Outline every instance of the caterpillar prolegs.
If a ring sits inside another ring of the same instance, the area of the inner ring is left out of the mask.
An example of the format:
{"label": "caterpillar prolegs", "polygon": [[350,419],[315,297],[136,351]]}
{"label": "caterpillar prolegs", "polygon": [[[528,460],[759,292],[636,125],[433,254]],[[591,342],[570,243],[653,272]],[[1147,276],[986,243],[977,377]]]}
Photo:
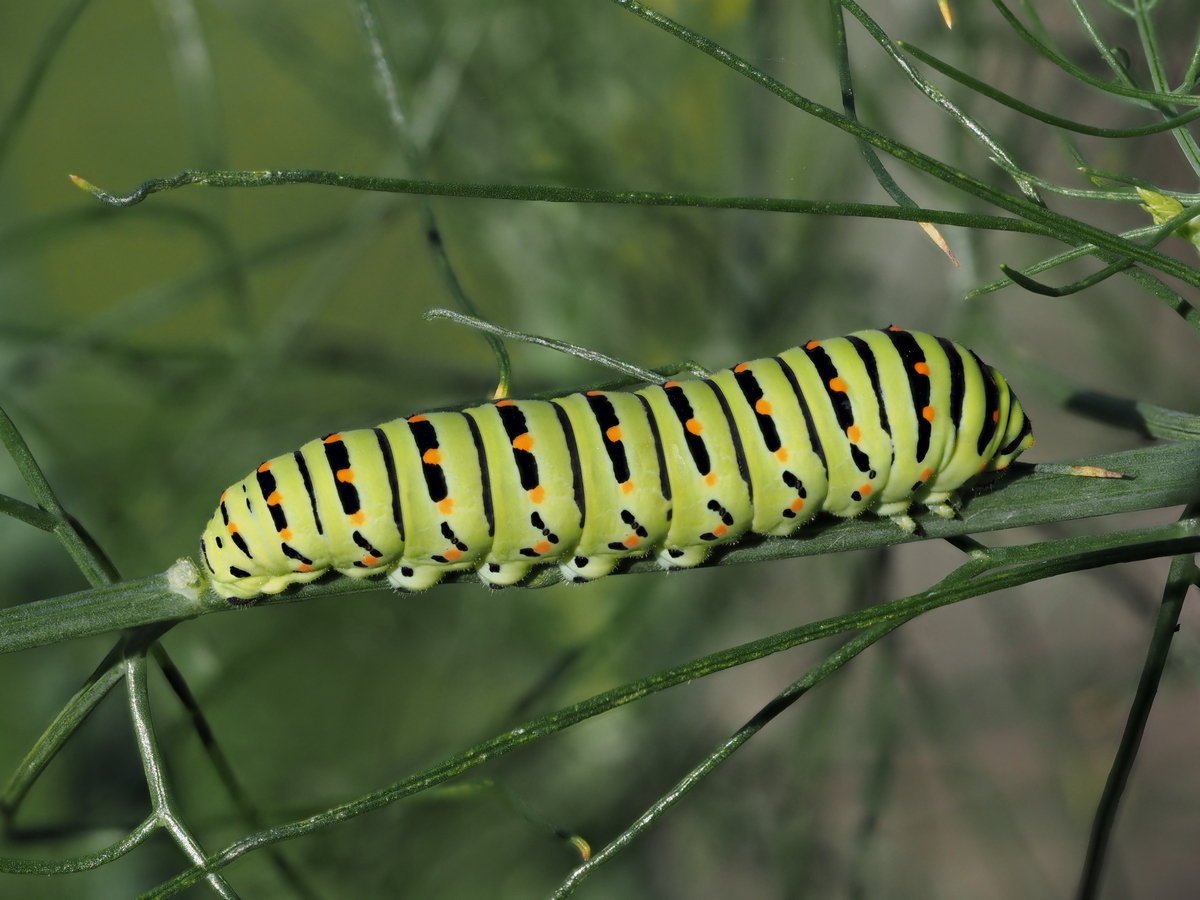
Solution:
{"label": "caterpillar prolegs", "polygon": [[557,564],[570,581],[606,576],[622,558],[654,553],[665,569],[702,563],[714,545],[735,541],[747,532],[786,536],[821,511],[848,518],[870,510],[912,531],[909,507],[915,502],[952,517],[952,494],[984,470],[1004,468],[1033,443],[1031,425],[1001,374],[953,341],[893,327],[817,341],[692,381],[649,386],[635,392],[585,392],[548,401],[500,400],[464,410],[413,415],[372,428],[335,433],[264,463],[225,492],[201,539],[201,552],[214,589],[225,598],[246,600],[318,578],[332,569],[354,578],[386,573],[391,585],[410,592],[431,587],[450,571],[473,568],[485,582],[501,587],[521,581],[535,565]]}

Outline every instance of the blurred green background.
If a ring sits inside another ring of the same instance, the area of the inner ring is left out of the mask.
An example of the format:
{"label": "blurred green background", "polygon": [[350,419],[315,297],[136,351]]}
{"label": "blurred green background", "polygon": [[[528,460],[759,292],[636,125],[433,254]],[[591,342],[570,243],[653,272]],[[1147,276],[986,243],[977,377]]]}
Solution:
{"label": "blurred green background", "polygon": [[[373,85],[369,53],[351,3],[292,0],[90,2],[56,52],[25,117],[11,121],[0,159],[0,402],[19,425],[62,499],[131,579],[190,555],[219,492],[255,464],[320,434],[491,395],[495,363],[479,336],[420,315],[453,302],[425,244],[419,198],[312,187],[174,191],[127,210],[106,210],[67,180],[72,172],[116,193],[186,168],[315,168],[384,176],[410,173]],[[1092,815],[1136,684],[1166,561],[1068,577],[940,610],[905,626],[769,726],[629,850],[583,885],[579,897],[1056,898],[1073,893]],[[894,323],[962,339],[1008,375],[1037,426],[1032,460],[1067,459],[1137,445],[1136,437],[1074,418],[1055,404],[1068,385],[1200,411],[1200,358],[1186,326],[1123,278],[1059,301],[1011,289],[964,302],[969,289],[1063,248],[1041,239],[943,229],[962,266],[956,269],[914,224],[745,212],[433,200],[446,248],[467,291],[488,318],[653,366],[688,357],[719,367],[819,337]],[[248,789],[272,824],[308,814],[389,783],[534,716],[704,653],[926,586],[959,562],[958,551],[933,543],[889,551],[496,593],[461,584],[405,598],[381,592],[204,618],[165,637]],[[375,5],[426,178],[887,202],[851,141],[608,2],[409,0]],[[541,817],[601,847],[828,647],[809,646],[654,696],[476,769],[466,784],[495,779]],[[483,787],[424,795],[282,847],[320,897],[535,897],[547,895],[578,860],[567,845]],[[1200,617],[1193,602],[1185,617],[1117,829],[1104,898],[1193,898],[1200,880]],[[2,855],[63,856],[96,850],[142,819],[149,806],[121,692],[114,693],[34,788],[19,820],[43,838],[6,842]],[[894,38],[909,39],[1037,105],[1098,125],[1143,124],[1029,55],[986,2],[957,2],[955,30],[946,31],[933,0],[881,0],[868,7]],[[840,107],[826,2],[670,0],[659,9],[731,48],[809,97]],[[107,636],[0,657],[0,769],[10,772],[112,643]],[[1008,189],[983,150],[922,98],[855,25],[848,25],[861,116],[875,126]],[[159,678],[153,695],[177,790],[204,846],[212,852],[243,834],[174,698]],[[50,880],[0,875],[0,897],[126,898],[148,889],[185,865],[164,838],[99,871]],[[0,522],[0,605],[13,605],[85,587],[53,537],[6,519]],[[0,111],[12,110],[59,6],[0,2]],[[1083,187],[1053,132],[948,86],[1033,171]],[[1170,188],[1196,189],[1169,135],[1134,142],[1078,141],[1099,167],[1137,171]],[[513,346],[516,395],[596,381],[600,370],[545,350]],[[1190,3],[1165,1],[1160,11],[1166,54],[1183,70],[1197,23]],[[227,871],[243,898],[291,897],[261,853]],[[1041,11],[1067,53],[1101,69],[1063,5]],[[1146,223],[1139,208],[1050,202],[1110,229]],[[963,209],[963,199],[893,162],[890,169],[920,203]],[[7,457],[0,462],[0,492],[28,497]],[[1128,22],[1100,10],[1115,43],[1137,44]],[[1071,533],[1066,526],[987,538],[1006,542]],[[1194,263],[1194,249],[1178,240],[1162,246]]]}

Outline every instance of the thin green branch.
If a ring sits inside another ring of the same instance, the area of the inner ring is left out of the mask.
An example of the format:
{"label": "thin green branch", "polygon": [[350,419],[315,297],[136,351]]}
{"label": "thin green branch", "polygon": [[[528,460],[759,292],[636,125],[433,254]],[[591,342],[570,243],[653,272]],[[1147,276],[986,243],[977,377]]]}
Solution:
{"label": "thin green branch", "polygon": [[221,109],[211,57],[194,0],[156,0],[156,5],[183,122],[192,146],[190,155],[201,168],[220,168],[227,165],[227,142],[223,133]]}
{"label": "thin green branch", "polygon": [[1072,295],[1095,285],[1120,272],[1126,271],[1134,265],[1131,260],[1124,260],[1113,264],[1087,277],[1060,287],[1056,287],[1045,285],[1027,276],[1020,271],[1005,264],[1000,264],[1000,269],[1017,285],[1031,292],[1050,297],[1062,297]]}
{"label": "thin green branch", "polygon": [[[153,194],[195,184],[213,187],[259,187],[296,184],[317,184],[358,190],[479,199],[568,203],[587,203],[721,209],[870,217],[911,221],[925,220],[937,223],[989,230],[1010,231],[1056,237],[1053,228],[1015,218],[919,208],[909,209],[892,206],[778,198],[730,197],[639,191],[620,191],[540,185],[480,184],[359,176],[320,170],[277,170],[271,171],[215,172],[184,172],[172,177],[149,179],[127,195],[113,195],[74,175],[76,184],[109,206],[121,207],[134,206]],[[1018,202],[1018,198],[995,192]]]}
{"label": "thin green branch", "polygon": [[75,695],[71,698],[31,749],[15,771],[4,791],[0,804],[6,832],[11,830],[15,816],[26,794],[41,773],[75,731],[87,718],[105,696],[124,676],[123,652],[127,641],[122,638]]}
{"label": "thin green branch", "polygon": [[6,495],[0,495],[0,513],[17,519],[25,523],[44,531],[53,532],[59,523],[55,517],[34,506]]}
{"label": "thin green branch", "polygon": [[[1076,168],[1082,172],[1087,168],[1088,164],[1082,153],[1079,149],[1071,134],[1067,133],[1059,134],[1060,142],[1071,158]],[[1086,179],[1096,187],[1105,187],[1101,180],[1094,177],[1085,176]]]}
{"label": "thin green branch", "polygon": [[1039,206],[1045,206],[1027,175],[1006,150],[980,123],[959,108],[938,89],[924,78],[902,55],[896,45],[877,23],[853,0],[837,0],[840,4],[852,14],[901,69],[914,85],[931,100],[971,133],[990,151],[992,160],[1010,175],[1030,201]]}
{"label": "thin green branch", "polygon": [[[611,379],[571,388],[560,388],[528,395],[523,399],[534,400],[552,400],[576,393],[585,393],[591,391],[614,391],[646,383],[643,379],[629,376],[616,379]],[[660,366],[652,367],[645,371],[657,374],[656,383],[661,383],[661,379],[685,373],[691,374],[699,378],[708,378],[713,373],[693,360],[684,360]],[[478,405],[474,402],[464,402],[457,404],[450,404],[432,409],[426,412],[460,411]]]}
{"label": "thin green branch", "polygon": [[[830,7],[843,109],[847,117],[857,123],[858,119],[842,6],[840,0],[830,0]],[[898,205],[912,207],[918,206],[901,188],[883,165],[875,151],[869,143],[859,139],[857,143],[869,167],[880,185],[885,191]]]}
{"label": "thin green branch", "polygon": [[[1159,299],[1196,331],[1200,333],[1200,312],[1177,291],[1167,285],[1159,277],[1136,267],[1127,272],[1127,277],[1139,284],[1146,291]],[[1108,260],[1112,257],[1099,254],[1101,259]]]}
{"label": "thin green branch", "polygon": [[[102,202],[118,207],[138,204],[151,194],[195,184],[217,187],[256,187],[308,183],[363,190],[486,199],[732,209],[893,219],[1043,235],[1127,256],[1200,288],[1200,270],[1165,255],[1142,247],[1103,230],[1069,218],[994,188],[846,119],[845,131],[859,130],[867,141],[965,190],[1025,218],[1021,219],[920,208],[776,198],[730,197],[634,191],[616,191],[537,185],[511,185],[413,181],[315,170],[285,170],[250,172],[184,172],[172,177],[147,180],[127,196],[112,195],[76,176],[76,183]],[[840,121],[845,117],[817,104],[812,104]]]}
{"label": "thin green branch", "polygon": [[642,368],[591,349],[567,342],[512,330],[498,326],[479,318],[465,315],[446,309],[431,309],[424,314],[424,320],[445,319],[487,333],[549,348],[615,370],[635,379],[635,383],[662,384],[667,380],[654,371]]}
{"label": "thin green branch", "polygon": [[74,25],[87,6],[90,0],[67,0],[38,45],[25,76],[8,111],[0,122],[0,164],[5,157],[20,126],[24,123],[36,95],[50,67]]}
{"label": "thin green branch", "polygon": [[591,855],[591,845],[581,836],[573,833],[546,818],[530,806],[518,793],[505,783],[496,779],[486,777],[475,780],[462,781],[457,784],[430,789],[422,795],[426,801],[440,801],[474,797],[486,793],[499,799],[504,806],[540,832],[547,833],[571,848],[572,852],[587,860]]}
{"label": "thin green branch", "polygon": [[161,825],[156,814],[152,814],[129,834],[117,842],[102,850],[95,853],[63,860],[31,860],[11,858],[0,858],[0,873],[20,875],[61,875],[81,872],[97,868],[112,862],[130,852],[152,835]]}
{"label": "thin green branch", "polygon": [[173,589],[167,573],[118,583],[71,594],[14,606],[0,611],[0,652],[10,652],[156,622],[178,621],[196,616],[220,606],[212,594],[198,596],[196,591],[184,592]]}
{"label": "thin green branch", "polygon": [[[357,0],[356,9],[371,52],[376,85],[394,132],[408,160],[412,173],[419,177],[423,175],[419,150],[412,137],[408,122],[401,105],[394,70],[383,42],[371,7],[367,0]],[[426,197],[420,202],[427,245],[453,297],[467,314],[477,319],[484,319],[464,288],[450,260],[431,204]],[[497,336],[485,332],[483,336],[493,351],[499,371],[498,385],[494,393],[495,399],[509,396],[511,381],[511,362],[505,346]]]}
{"label": "thin green branch", "polygon": [[1053,126],[1077,133],[1100,137],[1117,139],[1142,137],[1178,128],[1200,118],[1200,108],[1155,124],[1132,128],[1105,128],[1085,125],[1037,109],[973,77],[906,42],[898,41],[897,45],[918,59],[945,75],[973,90],[997,102],[1029,117]]}
{"label": "thin green branch", "polygon": [[[1108,42],[1103,37],[1091,16],[1078,0],[1070,0],[1071,5],[1095,49],[1109,66],[1123,85],[1130,88],[1138,88],[1129,71],[1128,62],[1128,54],[1119,47],[1110,47]],[[1133,15],[1132,8],[1122,7],[1121,11],[1128,15]]]}
{"label": "thin green branch", "polygon": [[[858,118],[841,0],[830,0],[830,7],[842,100],[844,113],[851,120],[857,122]],[[873,147],[862,139],[858,139],[857,144],[868,166],[883,189],[900,206],[914,208],[918,205],[905,193],[885,167]],[[922,227],[930,238],[948,257],[957,266],[958,262],[945,239],[929,222],[920,222]]]}
{"label": "thin green branch", "polygon": [[855,637],[809,670],[775,697],[698,765],[599,852],[571,872],[551,896],[551,900],[562,900],[574,892],[583,880],[626,848],[658,819],[710,774],[725,760],[770,722],[796,702],[807,692],[863,651],[910,619],[903,618],[873,626]]}
{"label": "thin green branch", "polygon": [[[591,717],[665,689],[808,642],[847,631],[903,621],[933,609],[973,597],[1057,575],[1124,562],[1200,551],[1200,537],[1195,534],[1198,522],[1191,520],[1139,531],[1148,540],[1139,540],[1132,532],[1052,541],[1004,550],[1004,570],[945,581],[911,597],[838,616],[716,653],[619,687],[518,727],[380,790],[298,821],[246,836],[138,899],[161,900],[186,888],[250,852],[314,832],[381,807],[447,781],[483,763]],[[981,564],[973,559],[965,565],[976,568]]]}
{"label": "thin green branch", "polygon": [[1087,177],[1104,179],[1153,191],[1161,194],[1168,195],[1187,202],[1196,202],[1200,195],[1178,192],[1165,191],[1148,180],[1131,175],[1089,166],[1081,166],[1079,171]]}
{"label": "thin green branch", "polygon": [[1187,94],[1194,90],[1197,86],[1197,82],[1200,77],[1200,35],[1198,35],[1195,44],[1195,48],[1184,76],[1179,86],[1174,93]]}
{"label": "thin green branch", "polygon": [[[1030,291],[1049,296],[1059,297],[1071,294],[1092,286],[1118,273],[1133,268],[1133,260],[1126,258],[1113,260],[1108,267],[1082,280],[1060,288],[1046,286],[1026,277],[1004,265],[1000,266],[1016,283]],[[1156,226],[1155,230],[1149,234],[1143,246],[1148,248],[1153,247],[1175,233],[1176,229],[1191,222],[1200,212],[1200,201],[1183,208],[1176,215]],[[1183,317],[1200,331],[1200,314],[1178,295],[1176,295],[1184,308]],[[1105,254],[1100,253],[1101,258],[1107,258]]]}
{"label": "thin green branch", "polygon": [[[1024,267],[1021,271],[1026,276],[1040,273],[1092,254],[1095,250],[1094,246],[1083,246],[1072,249]],[[966,294],[964,299],[969,299],[1015,285],[1013,280],[1007,278],[978,287]],[[1158,226],[1148,225],[1121,233],[1122,237],[1133,239],[1154,233]]]}
{"label": "thin green branch", "polygon": [[862,789],[861,818],[855,835],[852,861],[848,867],[847,900],[867,900],[877,893],[870,890],[871,877],[876,866],[880,845],[888,839],[881,836],[881,824],[896,775],[900,712],[898,685],[901,678],[896,640],[881,645],[871,691],[871,709],[868,715],[868,747],[874,755],[866,772]]}
{"label": "thin green branch", "polygon": [[975,559],[981,559],[986,560],[990,549],[976,539],[968,535],[959,535],[945,538],[945,542]]}
{"label": "thin green branch", "polygon": [[[1015,31],[1040,54],[1076,79],[1108,93],[1158,104],[1171,104],[1200,105],[1200,96],[1172,94],[1144,90],[1113,83],[1096,78],[1058,54],[1035,36],[1023,25],[1001,0],[992,0],[993,3]],[[1110,63],[1116,71],[1120,71],[1119,65],[1114,59]]]}
{"label": "thin green branch", "polygon": [[[1153,7],[1153,3],[1148,4],[1143,0],[1134,0],[1134,17],[1154,88],[1160,92],[1170,94],[1171,90],[1163,63],[1161,50],[1149,12]],[[1200,148],[1191,134],[1185,128],[1173,133],[1174,137],[1195,173],[1200,176]],[[1174,115],[1177,111],[1174,105],[1167,104],[1161,110],[1164,116]]]}
{"label": "thin green branch", "polygon": [[[798,108],[851,134],[866,140],[875,146],[960,189],[1033,222],[1043,224],[1052,229],[1060,240],[1070,239],[1079,244],[1092,243],[1103,250],[1129,257],[1200,287],[1200,272],[1189,265],[1163,261],[1168,257],[1118,238],[1107,232],[1053,212],[1038,204],[995,189],[936,159],[890,139],[796,93],[734,54],[635,0],[612,0],[618,4],[677,38],[709,55]],[[1200,331],[1200,321],[1189,320]]]}
{"label": "thin green branch", "polygon": [[1051,45],[1055,43],[1052,35],[1046,27],[1037,8],[1033,0],[1018,0],[1032,22],[1034,28],[1042,37],[1044,41]]}
{"label": "thin green branch", "polygon": [[1140,198],[1136,191],[1127,189],[1109,190],[1101,190],[1073,188],[1033,175],[1029,178],[1034,184],[1043,189],[1062,196],[1097,201],[1123,202],[1127,203],[1138,202]]}
{"label": "thin green branch", "polygon": [[[841,85],[841,106],[848,119],[858,122],[858,107],[854,95],[854,85],[850,69],[850,48],[846,41],[846,24],[841,12],[842,8],[840,0],[829,0],[830,17],[833,21],[834,43],[834,52],[838,58],[838,78]],[[888,196],[901,206],[917,206],[916,202],[896,182],[870,144],[859,138],[858,148],[875,178]],[[930,222],[918,222],[927,236],[956,265],[960,264],[946,239]]]}
{"label": "thin green branch", "polygon": [[[955,521],[928,512],[915,517],[920,531],[913,536],[897,528],[890,520],[869,516],[847,520],[827,519],[804,526],[791,538],[747,536],[736,544],[717,547],[703,567],[770,561],[895,544],[1183,504],[1200,501],[1200,442],[1185,442],[1072,461],[1073,465],[1086,465],[1123,473],[1124,479],[1076,478],[1036,472],[1033,466],[1013,465],[1008,478],[984,492],[970,495]],[[0,652],[10,652],[63,640],[156,622],[171,622],[235,608],[203,586],[193,566],[188,569],[196,579],[175,590],[165,574],[0,610]],[[380,582],[331,576],[326,580],[254,600],[257,606],[368,592],[386,587]],[[653,559],[643,558],[624,563],[618,573],[662,573],[661,567]],[[543,587],[561,580],[557,567],[542,568],[525,587]],[[446,583],[477,581],[474,571],[448,576]]]}
{"label": "thin green branch", "polygon": [[120,576],[112,563],[81,526],[63,508],[15,425],[4,410],[0,408],[0,439],[7,449],[32,496],[41,509],[55,521],[53,532],[59,539],[75,563],[94,587],[119,581]]}
{"label": "thin green branch", "polygon": [[[1133,703],[1093,822],[1077,896],[1079,900],[1093,900],[1099,893],[1102,868],[1120,802],[1134,764],[1166,662],[1186,594],[1199,575],[1191,554],[1176,557],[1172,562],[1159,612]],[[1196,514],[1197,508],[1193,506],[1183,515]]]}
{"label": "thin green branch", "polygon": [[[218,777],[235,807],[244,826],[253,832],[265,828],[265,823],[259,811],[241,784],[199,703],[183,675],[160,642],[154,642],[150,650],[168,683],[188,713],[190,721]],[[317,895],[283,854],[274,848],[269,848],[268,857],[282,880],[302,900],[316,900]]]}
{"label": "thin green branch", "polygon": [[[154,813],[161,825],[168,830],[187,858],[195,865],[202,865],[205,858],[203,850],[179,816],[166,773],[162,756],[155,733],[149,699],[145,646],[124,654],[130,707],[135,734]],[[207,883],[223,900],[239,900],[238,896],[221,874],[213,872],[204,876]]]}

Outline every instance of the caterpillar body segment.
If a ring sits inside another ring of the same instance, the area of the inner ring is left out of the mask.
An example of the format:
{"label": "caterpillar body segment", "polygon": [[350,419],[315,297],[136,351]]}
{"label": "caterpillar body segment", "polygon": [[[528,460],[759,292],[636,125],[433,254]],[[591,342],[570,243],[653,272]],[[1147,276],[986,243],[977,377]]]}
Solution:
{"label": "caterpillar body segment", "polygon": [[1034,442],[1030,423],[1002,375],[952,340],[891,328],[816,341],[694,381],[649,386],[635,392],[586,392],[547,401],[503,400],[464,410],[416,415],[371,428],[332,434],[266,462],[225,492],[201,539],[201,556],[215,591],[232,600],[247,600],[336,571],[354,578],[386,573],[391,584],[409,592],[429,588],[450,571],[474,568],[492,586],[516,584],[538,565],[558,565],[568,580],[585,581],[608,574],[622,558],[653,554],[665,568],[697,566],[713,548],[749,532],[787,536],[821,511],[848,518],[869,510],[913,531],[909,510],[914,502],[951,517],[955,492],[987,469],[1002,469]]}

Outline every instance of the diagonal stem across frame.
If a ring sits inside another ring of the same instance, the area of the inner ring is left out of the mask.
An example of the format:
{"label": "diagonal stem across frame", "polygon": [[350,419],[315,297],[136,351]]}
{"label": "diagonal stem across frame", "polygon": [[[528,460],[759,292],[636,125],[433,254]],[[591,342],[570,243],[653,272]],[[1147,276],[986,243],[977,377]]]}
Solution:
{"label": "diagonal stem across frame", "polygon": [[[412,173],[421,176],[420,151],[413,139],[399,96],[399,91],[392,65],[377,24],[375,15],[368,0],[357,0],[356,10],[371,52],[377,89],[385,107],[394,133],[403,150]],[[449,291],[466,314],[477,319],[483,318],[464,287],[449,257],[438,221],[430,202],[426,197],[420,204],[426,239],[426,245],[436,262]],[[494,395],[497,400],[508,396],[511,380],[511,362],[505,345],[497,335],[484,332],[483,336],[493,351],[499,371],[499,380]]]}
{"label": "diagonal stem across frame", "polygon": [[909,597],[807,625],[706,656],[603,693],[520,726],[373,793],[309,817],[246,836],[145,895],[139,900],[160,900],[178,893],[250,852],[311,833],[358,816],[450,780],[487,761],[594,716],[665,689],[825,637],[902,620],[973,597],[1058,575],[1129,561],[1200,552],[1200,520],[1188,519],[1155,530],[1162,539],[1130,544],[1126,536],[1112,534],[1113,542],[1103,549],[1081,550],[1078,537],[1014,547],[977,549],[971,552],[971,559],[932,588]]}
{"label": "diagonal stem across frame", "polygon": [[[1186,594],[1191,587],[1200,583],[1200,575],[1192,554],[1176,556],[1172,561],[1159,611],[1132,706],[1093,821],[1077,894],[1078,900],[1093,900],[1100,891],[1102,869],[1106,856],[1120,801],[1128,782],[1136,758],[1163,672]],[[1187,512],[1196,513],[1195,506]]]}
{"label": "diagonal stem across frame", "polygon": [[872,626],[847,642],[782,691],[707,757],[600,851],[574,870],[550,896],[550,900],[561,900],[573,893],[583,880],[622,851],[740,747],[809,691],[863,651],[912,618],[906,617]]}

